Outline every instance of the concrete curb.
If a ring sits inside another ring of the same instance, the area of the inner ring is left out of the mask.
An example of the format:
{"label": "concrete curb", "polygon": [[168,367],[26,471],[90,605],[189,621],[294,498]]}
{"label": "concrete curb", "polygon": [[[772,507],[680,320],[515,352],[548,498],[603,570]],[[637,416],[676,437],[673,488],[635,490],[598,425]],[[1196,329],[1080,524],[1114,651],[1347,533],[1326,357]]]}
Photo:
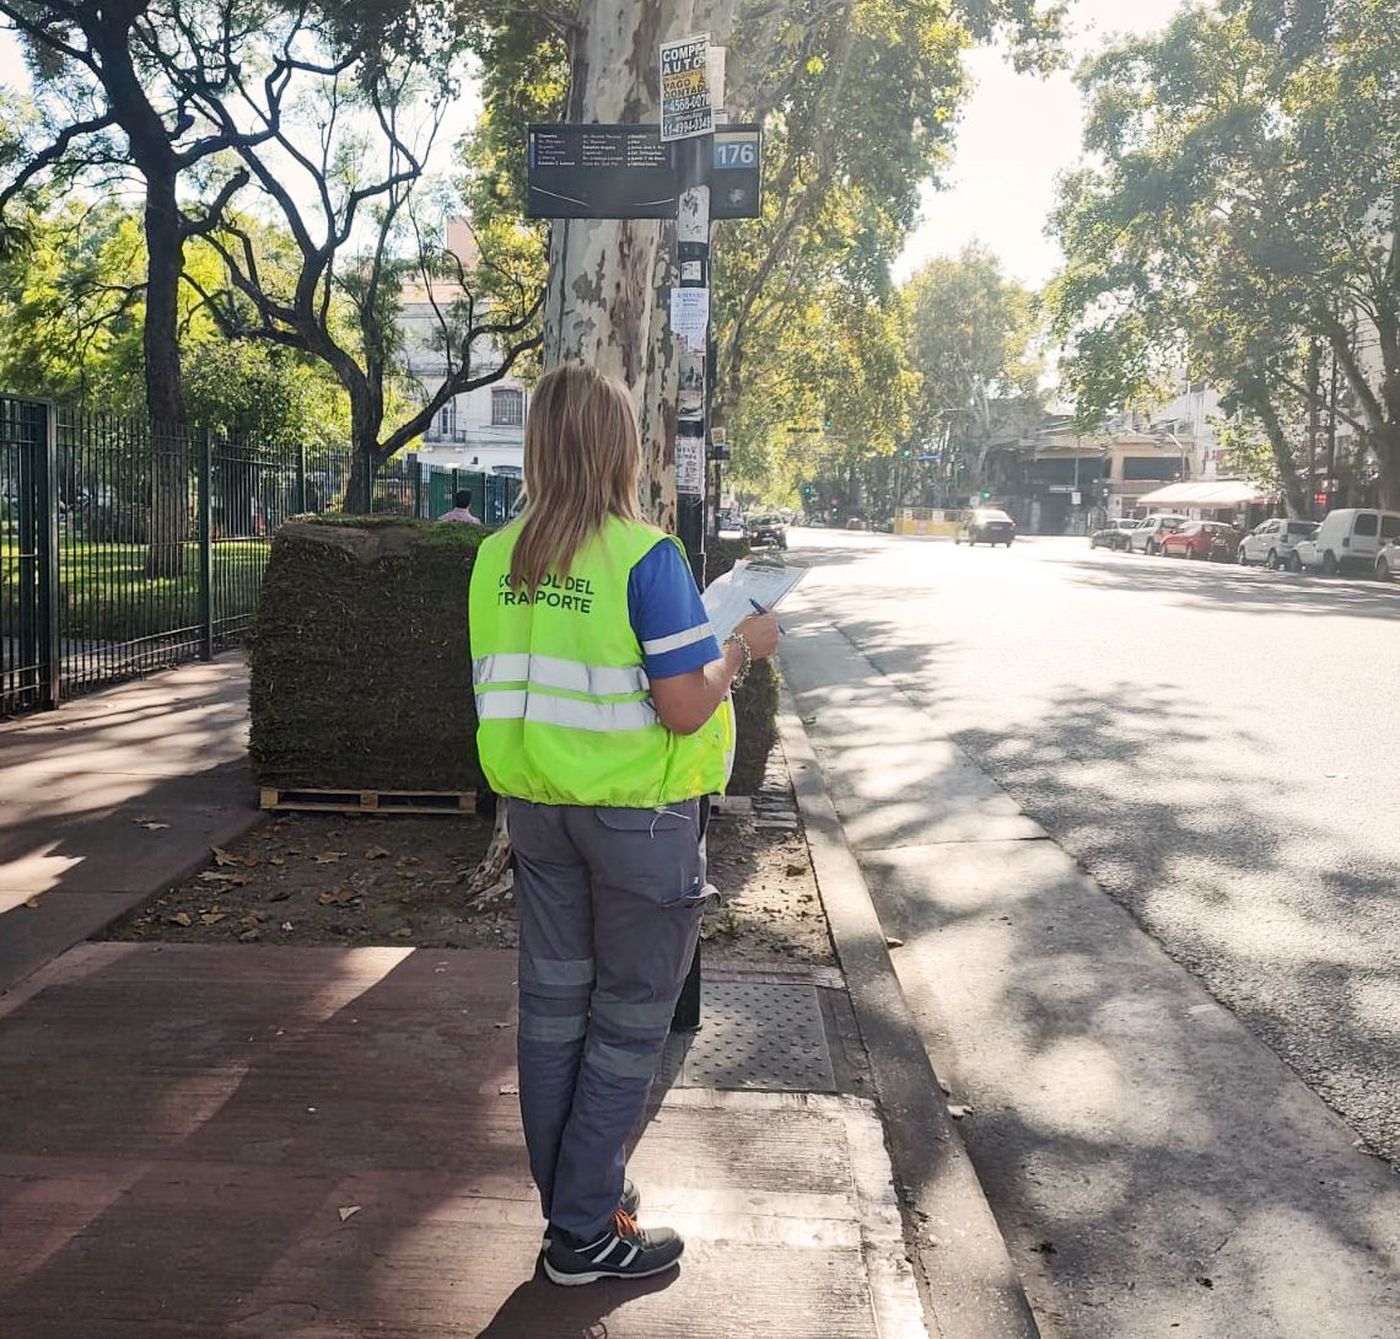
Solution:
{"label": "concrete curb", "polygon": [[921,1292],[941,1339],[1039,1339],[1039,1330],[999,1228],[947,1108],[943,1093],[895,972],[874,905],[827,788],[812,745],[784,687],[778,723],[828,923],[872,1069]]}

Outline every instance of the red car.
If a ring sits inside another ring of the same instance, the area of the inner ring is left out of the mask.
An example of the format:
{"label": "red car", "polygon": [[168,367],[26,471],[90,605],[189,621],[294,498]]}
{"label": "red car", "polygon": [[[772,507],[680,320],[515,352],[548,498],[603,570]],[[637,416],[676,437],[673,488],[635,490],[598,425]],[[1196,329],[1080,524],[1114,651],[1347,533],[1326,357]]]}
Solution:
{"label": "red car", "polygon": [[1242,535],[1238,530],[1226,524],[1214,522],[1190,522],[1163,536],[1160,542],[1160,553],[1166,557],[1174,556],[1201,560],[1234,561]]}

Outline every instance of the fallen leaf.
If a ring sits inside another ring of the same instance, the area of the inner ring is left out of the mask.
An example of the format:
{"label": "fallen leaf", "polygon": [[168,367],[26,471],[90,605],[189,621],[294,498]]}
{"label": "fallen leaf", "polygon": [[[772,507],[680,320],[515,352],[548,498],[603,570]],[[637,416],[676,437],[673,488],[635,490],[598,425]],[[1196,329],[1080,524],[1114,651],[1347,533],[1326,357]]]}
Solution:
{"label": "fallen leaf", "polygon": [[198,876],[201,881],[226,884],[233,886],[241,886],[249,882],[249,876],[245,875],[225,873],[219,870],[206,870]]}
{"label": "fallen leaf", "polygon": [[276,866],[285,866],[285,859],[281,856],[273,856],[269,858],[269,864]]}
{"label": "fallen leaf", "polygon": [[291,889],[280,889],[269,894],[269,901],[276,902],[288,900],[292,894]]}
{"label": "fallen leaf", "polygon": [[133,820],[136,825],[148,831],[154,831],[165,830],[169,828],[170,824],[147,819],[138,819]]}
{"label": "fallen leaf", "polygon": [[367,860],[375,860],[389,857],[392,854],[390,850],[378,845],[370,846],[365,852],[363,857]]}
{"label": "fallen leaf", "polygon": [[391,932],[391,937],[399,939],[404,939],[411,938],[413,931],[407,927],[402,927]]}
{"label": "fallen leaf", "polygon": [[948,1114],[955,1120],[959,1120],[972,1113],[972,1107],[960,1104],[949,1104],[947,1108]]}
{"label": "fallen leaf", "polygon": [[1207,1276],[1197,1276],[1195,1280],[1199,1285],[1208,1289],[1213,1289],[1214,1285],[1212,1279]]}
{"label": "fallen leaf", "polygon": [[514,1096],[518,1095],[519,1091],[518,1085],[512,1084],[502,1084],[499,1088],[499,1094],[505,1096]]}
{"label": "fallen leaf", "polygon": [[896,949],[904,946],[904,941],[898,937],[887,936],[885,942],[887,949]]}
{"label": "fallen leaf", "polygon": [[361,1211],[361,1206],[357,1205],[339,1207],[338,1211],[341,1222],[344,1222]]}
{"label": "fallen leaf", "polygon": [[320,905],[348,905],[358,900],[360,895],[356,889],[347,887],[336,891],[329,891],[319,894],[317,900]]}
{"label": "fallen leaf", "polygon": [[221,848],[215,846],[211,848],[215,864],[219,867],[242,864],[243,862],[240,858]]}
{"label": "fallen leaf", "polygon": [[183,927],[190,927],[193,923],[193,919],[188,912],[180,911],[169,918],[170,921]]}
{"label": "fallen leaf", "polygon": [[226,918],[227,913],[220,911],[211,911],[201,914],[199,918],[202,924],[209,925],[216,924]]}
{"label": "fallen leaf", "polygon": [[1048,1240],[1044,1240],[1031,1247],[1031,1251],[1049,1256],[1057,1253],[1054,1243]]}
{"label": "fallen leaf", "polygon": [[245,931],[238,936],[239,941],[244,943],[255,942],[260,939],[260,931],[256,929],[250,929]]}
{"label": "fallen leaf", "polygon": [[316,854],[313,858],[315,863],[322,864],[334,863],[344,858],[347,853],[343,851],[326,851]]}
{"label": "fallen leaf", "polygon": [[29,909],[36,909],[40,906],[41,895],[35,895],[25,900],[24,906]]}
{"label": "fallen leaf", "polygon": [[799,863],[794,862],[786,865],[786,875],[789,877],[797,877],[806,873],[806,867]]}

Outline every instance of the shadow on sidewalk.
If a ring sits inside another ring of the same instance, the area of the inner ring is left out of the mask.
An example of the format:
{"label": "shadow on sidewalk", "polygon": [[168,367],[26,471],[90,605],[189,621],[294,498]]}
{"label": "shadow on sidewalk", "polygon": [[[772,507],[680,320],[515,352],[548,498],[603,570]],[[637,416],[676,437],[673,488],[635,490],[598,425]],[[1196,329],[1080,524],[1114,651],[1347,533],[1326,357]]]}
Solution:
{"label": "shadow on sidewalk", "polygon": [[8,987],[65,948],[97,932],[139,901],[202,867],[212,846],[227,844],[257,822],[256,794],[246,760],[245,680],[240,665],[220,664],[189,668],[81,700],[64,709],[0,725],[0,958],[0,990]]}
{"label": "shadow on sidewalk", "polygon": [[534,1276],[516,1289],[475,1339],[607,1339],[610,1330],[605,1320],[613,1313],[629,1303],[670,1288],[680,1276],[677,1267],[652,1278],[626,1283],[607,1281],[576,1288],[563,1288],[551,1283],[537,1264]]}

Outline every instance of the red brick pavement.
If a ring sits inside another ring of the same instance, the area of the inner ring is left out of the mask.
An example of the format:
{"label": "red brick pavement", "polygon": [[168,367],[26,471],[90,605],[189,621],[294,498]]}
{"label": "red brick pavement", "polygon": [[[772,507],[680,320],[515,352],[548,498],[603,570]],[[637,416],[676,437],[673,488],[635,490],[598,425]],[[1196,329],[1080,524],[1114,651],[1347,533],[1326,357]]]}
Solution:
{"label": "red brick pavement", "polygon": [[78,946],[0,1000],[0,1336],[11,1339],[149,1339],[267,1336],[279,1339],[463,1339],[720,1339],[914,1339],[925,1334],[903,1245],[877,1114],[861,1100],[812,1094],[669,1092],[643,1135],[630,1166],[646,1197],[644,1220],[673,1222],[690,1242],[682,1269],[646,1283],[559,1290],[534,1272],[542,1224],[527,1176],[514,1092],[513,956],[487,951],[165,946],[109,943]]}

